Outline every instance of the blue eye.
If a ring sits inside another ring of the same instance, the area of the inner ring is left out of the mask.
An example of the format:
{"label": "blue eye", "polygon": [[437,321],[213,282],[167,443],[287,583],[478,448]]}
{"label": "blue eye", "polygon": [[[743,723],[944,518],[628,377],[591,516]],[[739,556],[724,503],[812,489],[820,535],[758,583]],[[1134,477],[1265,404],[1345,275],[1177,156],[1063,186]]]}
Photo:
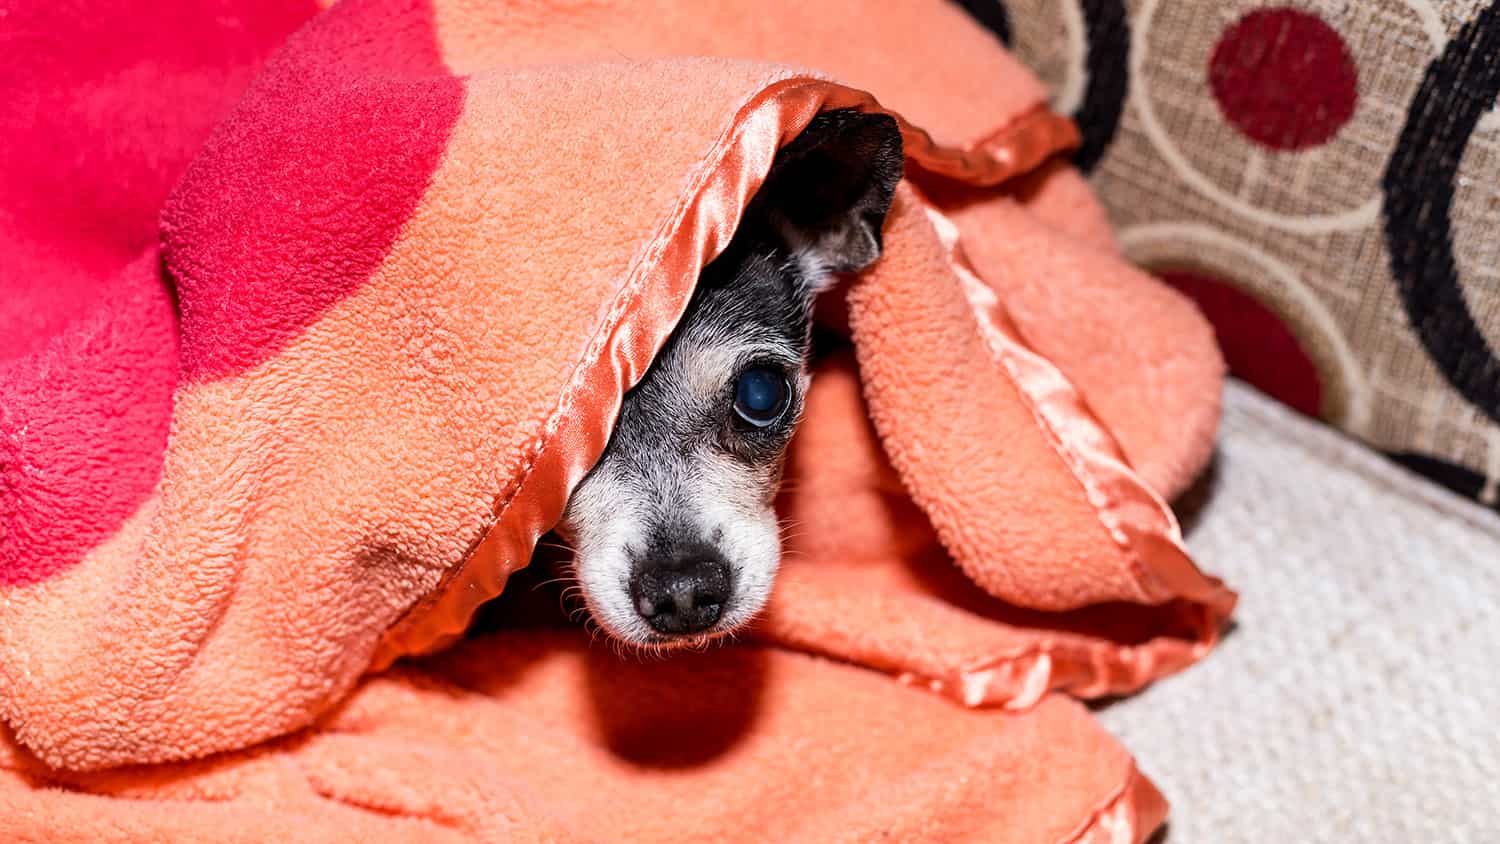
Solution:
{"label": "blue eye", "polygon": [[744,421],[756,427],[765,427],[777,421],[785,411],[790,402],[790,386],[780,370],[769,366],[755,365],[743,370],[737,380],[735,389],[734,412]]}

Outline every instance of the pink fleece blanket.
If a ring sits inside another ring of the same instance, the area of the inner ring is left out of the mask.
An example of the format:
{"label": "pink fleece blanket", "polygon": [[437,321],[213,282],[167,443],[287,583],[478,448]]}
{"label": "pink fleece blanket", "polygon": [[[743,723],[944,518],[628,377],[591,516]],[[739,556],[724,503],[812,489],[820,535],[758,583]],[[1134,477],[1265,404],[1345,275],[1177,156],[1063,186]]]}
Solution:
{"label": "pink fleece blanket", "polygon": [[[392,836],[609,840],[621,832],[677,841],[752,829],[803,840],[883,837],[1044,841],[1144,840],[1165,807],[1124,751],[1069,697],[1126,693],[1205,654],[1234,597],[1191,565],[1163,498],[1187,484],[1210,451],[1223,363],[1193,306],[1119,261],[1100,213],[1075,173],[1052,158],[1076,137],[1031,77],[958,10],[938,1],[874,13],[860,5],[642,3],[635,7],[350,0],[326,12],[282,4],[15,8],[2,44],[26,72],[5,76],[3,206],[0,399],[0,831],[36,840]],[[604,445],[622,394],[642,374],[781,146],[822,109],[884,110],[901,120],[909,167],[886,230],[886,257],[828,299],[822,319],[851,338],[855,354],[818,372],[780,510],[806,527],[751,644],[656,665],[620,664],[570,633],[526,630],[517,612],[502,633],[380,675],[395,659],[448,644],[530,555]]]}

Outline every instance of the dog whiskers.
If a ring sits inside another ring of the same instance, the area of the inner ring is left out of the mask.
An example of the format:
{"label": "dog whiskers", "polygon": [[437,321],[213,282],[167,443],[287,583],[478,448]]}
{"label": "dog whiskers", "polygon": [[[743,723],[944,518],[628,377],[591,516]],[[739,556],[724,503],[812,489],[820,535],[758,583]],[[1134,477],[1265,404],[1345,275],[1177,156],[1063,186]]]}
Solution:
{"label": "dog whiskers", "polygon": [[560,576],[541,581],[533,585],[532,591],[536,591],[540,589],[562,583],[568,584],[571,583],[576,583],[576,578],[571,574],[565,574]]}

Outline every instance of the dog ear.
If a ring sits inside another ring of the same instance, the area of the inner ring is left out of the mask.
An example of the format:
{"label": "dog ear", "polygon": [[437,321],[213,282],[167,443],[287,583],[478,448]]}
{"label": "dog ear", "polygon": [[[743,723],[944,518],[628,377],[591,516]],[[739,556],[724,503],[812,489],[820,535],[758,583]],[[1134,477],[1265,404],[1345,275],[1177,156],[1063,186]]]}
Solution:
{"label": "dog ear", "polygon": [[762,193],[773,223],[793,249],[833,272],[850,272],[866,268],[882,254],[882,227],[905,164],[897,120],[885,114],[868,114],[848,109],[820,113],[794,140],[779,151]]}

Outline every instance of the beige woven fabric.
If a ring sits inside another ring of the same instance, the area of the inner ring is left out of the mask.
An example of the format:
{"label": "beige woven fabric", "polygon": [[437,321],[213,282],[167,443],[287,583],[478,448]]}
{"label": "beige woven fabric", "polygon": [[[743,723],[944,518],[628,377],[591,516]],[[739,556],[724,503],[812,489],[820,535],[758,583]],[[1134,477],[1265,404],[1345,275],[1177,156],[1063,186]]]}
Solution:
{"label": "beige woven fabric", "polygon": [[1134,752],[1174,805],[1165,844],[1230,844],[1238,842],[1486,842],[1500,840],[1500,731],[1495,710],[1500,684],[1500,517],[1445,492],[1237,383],[1229,388],[1221,446],[1212,476],[1187,504],[1190,545],[1200,563],[1241,591],[1236,627],[1216,654],[1188,671],[1101,710],[1102,719]]}
{"label": "beige woven fabric", "polygon": [[[1127,255],[1154,270],[1189,270],[1226,281],[1273,310],[1311,360],[1322,386],[1322,416],[1384,450],[1431,455],[1485,476],[1480,499],[1496,504],[1500,464],[1500,428],[1455,388],[1421,343],[1398,293],[1382,221],[1382,179],[1428,65],[1488,3],[1480,0],[1303,0],[1288,3],[1128,0],[1128,36],[1113,44],[1085,37],[1109,3],[1096,0],[1005,0],[1014,48],[1053,88],[1057,108],[1076,115],[1087,131],[1101,110],[1081,107],[1089,77],[1111,66],[1102,53],[1123,54],[1130,81],[1119,128],[1092,173],[1092,183],[1110,211]],[[1209,81],[1211,60],[1227,31],[1252,11],[1295,9],[1322,20],[1341,39],[1358,74],[1357,107],[1329,140],[1300,150],[1278,150],[1253,140],[1229,120]],[[1451,241],[1462,298],[1492,352],[1500,347],[1500,115],[1492,112],[1463,143],[1451,214]],[[1428,241],[1417,247],[1422,253],[1442,244]]]}

